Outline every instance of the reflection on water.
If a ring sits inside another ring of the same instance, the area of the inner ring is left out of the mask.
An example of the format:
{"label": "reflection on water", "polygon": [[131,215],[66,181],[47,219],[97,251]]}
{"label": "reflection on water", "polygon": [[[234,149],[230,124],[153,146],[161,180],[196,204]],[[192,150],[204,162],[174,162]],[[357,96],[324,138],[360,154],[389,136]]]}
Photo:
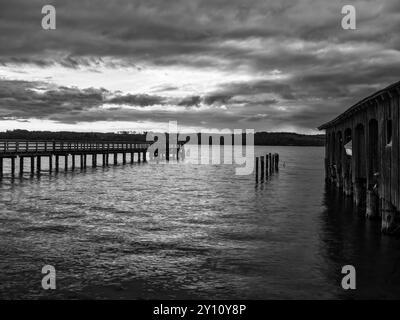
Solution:
{"label": "reflection on water", "polygon": [[[323,148],[293,147],[258,147],[256,153],[279,152],[281,161],[280,172],[263,184],[255,185],[253,176],[236,176],[233,165],[195,165],[182,162],[175,164],[158,163],[125,165],[56,174],[17,178],[13,181],[6,177],[0,184],[0,298],[247,298],[260,299],[285,298],[400,298],[399,240],[381,235],[378,222],[367,221],[354,211],[351,203],[334,190],[330,190],[324,185]],[[341,266],[352,263],[357,269],[357,291],[349,292],[341,290]],[[41,289],[41,267],[46,264],[55,265],[57,272],[57,290],[49,292]]]}

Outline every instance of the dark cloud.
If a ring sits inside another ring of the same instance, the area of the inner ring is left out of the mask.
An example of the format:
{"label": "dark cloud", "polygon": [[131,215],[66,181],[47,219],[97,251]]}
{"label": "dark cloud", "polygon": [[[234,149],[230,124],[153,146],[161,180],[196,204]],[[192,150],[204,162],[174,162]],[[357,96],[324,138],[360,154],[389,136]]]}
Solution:
{"label": "dark cloud", "polygon": [[107,100],[108,103],[115,104],[125,104],[129,105],[142,106],[142,107],[160,104],[162,104],[165,99],[165,98],[158,96],[154,96],[146,94],[141,94],[135,95],[129,94],[127,95],[120,95],[113,98]]}
{"label": "dark cloud", "polygon": [[[49,1],[57,8],[57,31],[45,31],[41,29],[41,7],[50,2],[43,0],[0,0],[0,66],[19,66],[33,64],[43,68],[59,65],[73,69],[88,67],[95,71],[99,65],[115,68],[146,65],[175,67],[184,66],[207,70],[218,70],[235,74],[244,71],[254,75],[254,79],[238,82],[227,82],[211,92],[200,95],[187,95],[173,99],[164,97],[164,93],[178,89],[174,84],[151,91],[135,95],[121,93],[117,94],[94,88],[80,90],[76,88],[47,88],[47,84],[2,80],[0,84],[0,118],[51,118],[60,121],[135,119],[155,120],[171,116],[169,111],[154,113],[146,112],[148,106],[174,104],[181,107],[174,115],[184,122],[198,125],[206,123],[222,126],[250,123],[259,126],[290,126],[296,128],[312,129],[341,112],[358,100],[400,78],[400,5],[398,0],[354,0],[351,4],[357,8],[357,31],[346,31],[341,28],[341,8],[347,1],[296,0],[253,0],[245,2],[241,0],[96,0]],[[142,111],[119,108],[123,104],[142,107]],[[101,111],[99,107],[105,103],[115,104],[116,108]],[[202,104],[210,106],[213,111],[200,111]],[[196,108],[194,115],[189,113],[191,106]],[[270,77],[274,71],[283,76]],[[47,91],[40,92],[40,86],[45,86]]]}
{"label": "dark cloud", "polygon": [[199,96],[191,96],[183,99],[176,104],[179,106],[187,106],[185,107],[197,106],[199,105],[201,101],[201,97]]}

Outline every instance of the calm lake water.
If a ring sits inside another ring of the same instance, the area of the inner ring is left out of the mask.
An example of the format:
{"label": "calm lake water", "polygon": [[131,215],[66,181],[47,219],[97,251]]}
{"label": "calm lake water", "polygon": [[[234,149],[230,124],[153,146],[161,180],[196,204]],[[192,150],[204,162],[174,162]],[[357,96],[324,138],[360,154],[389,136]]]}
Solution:
{"label": "calm lake water", "polygon": [[[253,176],[236,176],[232,165],[195,165],[182,162],[177,164],[151,163],[92,168],[82,171],[53,174],[44,173],[39,177],[5,178],[0,183],[0,298],[128,298],[133,299],[166,298],[320,299],[400,298],[400,243],[398,239],[381,235],[379,222],[366,220],[352,208],[352,203],[325,186],[323,165],[324,149],[317,147],[257,147],[257,153],[278,152],[281,160],[280,171],[263,184],[255,185]],[[347,264],[355,265],[357,272],[357,290],[349,292],[341,289],[341,267]],[[57,290],[46,291],[41,288],[41,268],[47,264],[55,266],[57,273]]]}

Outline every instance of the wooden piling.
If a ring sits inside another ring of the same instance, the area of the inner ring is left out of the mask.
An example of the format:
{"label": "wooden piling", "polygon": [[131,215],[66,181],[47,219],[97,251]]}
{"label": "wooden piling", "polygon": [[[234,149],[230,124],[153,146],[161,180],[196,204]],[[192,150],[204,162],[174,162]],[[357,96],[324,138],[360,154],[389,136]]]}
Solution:
{"label": "wooden piling", "polygon": [[55,171],[58,172],[59,170],[59,155],[56,155],[55,158]]}
{"label": "wooden piling", "polygon": [[20,156],[19,158],[20,162],[20,170],[19,172],[22,177],[24,170],[24,157]]}
{"label": "wooden piling", "polygon": [[97,167],[97,154],[92,154],[92,166],[93,168]]}
{"label": "wooden piling", "polygon": [[259,159],[260,158],[256,157],[255,162],[255,180],[257,184],[258,182],[259,166]]}
{"label": "wooden piling", "polygon": [[3,176],[3,159],[4,158],[0,157],[0,178],[4,177]]}
{"label": "wooden piling", "polygon": [[49,171],[51,174],[53,166],[52,160],[52,156],[49,156]]}
{"label": "wooden piling", "polygon": [[260,172],[261,170],[260,175],[260,179],[262,183],[264,180],[264,156],[261,156],[260,159],[260,170],[261,168]]}
{"label": "wooden piling", "polygon": [[35,171],[34,167],[35,161],[34,162],[34,158],[32,155],[30,158],[30,172],[32,176],[34,173],[34,169]]}
{"label": "wooden piling", "polygon": [[117,165],[118,161],[118,154],[116,153],[114,153],[114,165]]}
{"label": "wooden piling", "polygon": [[123,164],[126,164],[126,154],[124,151],[122,155],[123,155]]}
{"label": "wooden piling", "polygon": [[64,160],[64,171],[68,171],[68,155],[65,155]]}
{"label": "wooden piling", "polygon": [[35,172],[35,157],[30,157],[31,159],[31,174],[32,176]]}
{"label": "wooden piling", "polygon": [[14,176],[15,174],[15,157],[12,157],[11,160],[11,175]]}
{"label": "wooden piling", "polygon": [[72,162],[71,169],[74,170],[75,168],[75,154],[72,154]]}
{"label": "wooden piling", "polygon": [[41,156],[37,156],[37,173],[40,173],[41,171]]}
{"label": "wooden piling", "polygon": [[272,154],[270,153],[268,154],[269,160],[269,165],[270,163],[269,168],[269,175],[272,175],[273,171],[272,160]]}

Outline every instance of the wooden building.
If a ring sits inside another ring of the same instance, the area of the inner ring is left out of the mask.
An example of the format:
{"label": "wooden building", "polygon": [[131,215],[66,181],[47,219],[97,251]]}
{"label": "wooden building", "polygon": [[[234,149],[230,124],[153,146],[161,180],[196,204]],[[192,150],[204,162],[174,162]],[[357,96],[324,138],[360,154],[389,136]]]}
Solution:
{"label": "wooden building", "polygon": [[400,221],[400,172],[399,168],[400,160],[400,81],[384,89],[379,91],[357,103],[331,121],[320,126],[319,130],[326,130],[326,156],[325,160],[326,178],[342,190],[345,195],[352,196],[357,207],[361,210],[365,210],[366,216],[370,218],[381,218],[382,224],[382,231],[386,233],[393,233],[399,231]]}

